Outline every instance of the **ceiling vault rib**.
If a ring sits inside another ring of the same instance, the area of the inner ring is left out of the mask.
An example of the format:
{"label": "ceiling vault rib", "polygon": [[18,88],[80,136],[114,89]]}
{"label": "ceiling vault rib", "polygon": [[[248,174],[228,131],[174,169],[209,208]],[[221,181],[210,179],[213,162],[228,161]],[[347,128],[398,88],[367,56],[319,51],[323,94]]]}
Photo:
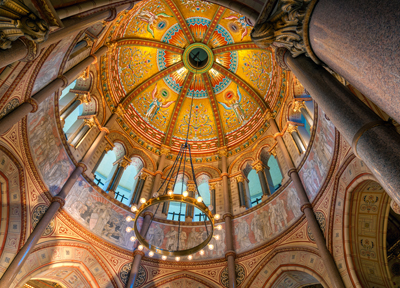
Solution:
{"label": "ceiling vault rib", "polygon": [[182,54],[184,50],[184,49],[168,43],[163,42],[156,40],[147,39],[135,38],[126,38],[118,40],[116,42],[117,47],[132,45],[145,47],[149,47],[158,49],[167,50],[178,54]]}
{"label": "ceiling vault rib", "polygon": [[189,26],[185,20],[185,19],[176,5],[172,0],[163,0],[169,7],[171,9],[175,16],[178,21],[178,22],[182,29],[186,38],[190,44],[196,42],[194,37],[189,27]]}
{"label": "ceiling vault rib", "polygon": [[226,10],[226,8],[220,6],[214,15],[212,20],[204,36],[204,38],[202,42],[205,44],[208,44],[214,31],[222,16]]}
{"label": "ceiling vault rib", "polygon": [[244,42],[242,43],[238,43],[230,44],[222,46],[212,49],[214,55],[228,52],[240,50],[248,50],[252,49],[256,50],[260,50],[260,49],[257,45],[252,42]]}
{"label": "ceiling vault rib", "polygon": [[270,110],[267,103],[264,100],[261,95],[260,95],[246,82],[237,75],[233,73],[221,65],[215,62],[214,61],[213,67],[215,70],[227,77],[237,84],[243,89],[255,100],[262,111],[265,112],[266,110]]}
{"label": "ceiling vault rib", "polygon": [[182,105],[186,96],[188,90],[193,79],[194,75],[192,72],[188,72],[188,73],[184,82],[183,87],[179,95],[178,101],[174,108],[173,113],[170,120],[165,136],[164,144],[168,146],[170,146],[172,138],[172,134],[175,129],[176,123],[177,118],[183,105]]}
{"label": "ceiling vault rib", "polygon": [[211,81],[211,80],[208,73],[204,73],[203,76],[203,80],[205,84],[206,89],[209,96],[210,103],[214,113],[215,123],[217,128],[219,143],[219,147],[225,146],[226,143],[222,127],[222,122],[214,92],[212,88]]}
{"label": "ceiling vault rib", "polygon": [[184,66],[183,62],[179,61],[165,69],[158,72],[151,77],[140,84],[127,95],[125,97],[121,102],[123,107],[126,108],[135,98],[137,96],[147,88],[153,84],[154,84],[159,80],[176,71]]}

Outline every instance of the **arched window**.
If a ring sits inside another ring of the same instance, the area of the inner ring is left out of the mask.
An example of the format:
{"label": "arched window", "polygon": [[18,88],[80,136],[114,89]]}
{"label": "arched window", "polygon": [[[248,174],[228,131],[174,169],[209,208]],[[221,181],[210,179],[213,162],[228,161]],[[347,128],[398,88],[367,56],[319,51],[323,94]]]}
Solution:
{"label": "arched window", "polygon": [[127,167],[125,169],[120,180],[116,190],[116,199],[125,204],[129,206],[138,181],[139,172],[143,169],[143,163],[141,159],[137,157],[133,157],[131,164]]}
{"label": "arched window", "polygon": [[[185,221],[186,204],[175,202],[169,202],[169,207],[167,219],[169,220],[173,220],[178,221],[179,219],[179,214],[180,216],[180,221]],[[186,175],[180,174],[177,178],[174,188],[174,194],[182,194],[187,188],[187,183],[188,179]]]}
{"label": "arched window", "polygon": [[107,179],[113,167],[113,164],[116,160],[116,155],[114,151],[115,147],[114,148],[114,149],[107,152],[96,170],[94,174],[97,181],[98,181],[98,185],[101,189],[106,190],[107,187],[104,187]]}
{"label": "arched window", "polygon": [[282,182],[283,177],[278,163],[276,159],[272,154],[269,158],[268,163],[269,171],[274,188],[274,191],[271,191],[272,193],[280,187]]}
{"label": "arched window", "polygon": [[63,130],[66,136],[67,140],[69,140],[71,136],[79,127],[83,123],[83,119],[78,119],[78,117],[82,114],[83,110],[83,104],[81,104],[73,110],[64,120],[64,123]]}
{"label": "arched window", "polygon": [[[210,191],[209,184],[210,177],[206,174],[202,174],[197,177],[196,178],[197,182],[197,186],[200,194],[203,199],[204,204],[208,207],[211,203]],[[195,208],[194,211],[194,216],[193,221],[202,221],[204,220],[204,216],[199,209]],[[194,196],[197,197],[197,195]]]}
{"label": "arched window", "polygon": [[260,181],[259,176],[256,171],[253,168],[247,175],[249,191],[251,203],[251,207],[255,206],[261,202],[263,193],[262,194],[262,189]]}

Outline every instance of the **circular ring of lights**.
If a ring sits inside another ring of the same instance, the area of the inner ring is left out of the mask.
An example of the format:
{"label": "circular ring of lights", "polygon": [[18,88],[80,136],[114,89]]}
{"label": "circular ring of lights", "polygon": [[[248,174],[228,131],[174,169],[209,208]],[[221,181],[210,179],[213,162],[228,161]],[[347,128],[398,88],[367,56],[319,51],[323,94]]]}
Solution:
{"label": "circular ring of lights", "polygon": [[[179,194],[173,194],[171,195],[162,195],[151,199],[139,207],[136,213],[134,225],[134,229],[135,235],[138,241],[149,250],[161,255],[170,256],[187,256],[195,253],[199,251],[207,245],[211,240],[213,236],[215,219],[211,212],[205,204],[201,202],[198,202],[195,198],[189,197],[185,197]],[[137,228],[137,222],[142,212],[150,207],[164,202],[178,202],[187,204],[192,205],[198,209],[206,215],[211,223],[211,230],[207,238],[200,244],[191,248],[183,250],[172,251],[163,249],[159,247],[149,244],[145,239],[140,233]]]}
{"label": "circular ring of lights", "polygon": [[[214,55],[212,51],[206,44],[200,43],[194,43],[186,47],[186,48],[182,56],[182,58],[184,65],[189,71],[193,73],[200,74],[204,73],[210,70],[214,62]],[[200,68],[197,68],[192,65],[189,58],[190,56],[190,52],[197,48],[200,48],[206,52],[208,57],[207,64]]]}

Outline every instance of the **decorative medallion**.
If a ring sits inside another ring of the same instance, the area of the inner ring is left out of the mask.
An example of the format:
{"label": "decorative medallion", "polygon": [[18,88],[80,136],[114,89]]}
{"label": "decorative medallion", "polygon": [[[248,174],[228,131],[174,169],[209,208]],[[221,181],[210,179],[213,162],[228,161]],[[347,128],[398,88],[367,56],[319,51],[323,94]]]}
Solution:
{"label": "decorative medallion", "polygon": [[[240,264],[236,264],[235,266],[236,282],[236,287],[239,287],[243,282],[245,278],[246,274],[244,266]],[[228,267],[225,267],[221,274],[220,280],[223,286],[227,288],[229,287],[229,282]]]}
{"label": "decorative medallion", "polygon": [[214,55],[210,48],[206,45],[202,43],[193,43],[186,48],[183,54],[182,59],[186,68],[190,71],[196,74],[201,74],[209,71],[213,64],[214,60]]}
{"label": "decorative medallion", "polygon": [[[318,222],[323,234],[325,234],[326,225],[326,221],[325,216],[322,212],[318,211],[316,211],[315,214],[315,216]],[[311,229],[309,225],[307,227],[307,233],[308,237],[311,241],[315,242],[315,239],[311,231]]]}
{"label": "decorative medallion", "polygon": [[[126,285],[129,279],[130,274],[132,265],[132,263],[128,263],[123,266],[122,267],[119,274],[120,276],[121,281]],[[146,281],[147,275],[146,269],[141,265],[139,267],[137,278],[136,278],[134,287],[138,287],[142,285]]]}
{"label": "decorative medallion", "polygon": [[[33,229],[35,228],[37,224],[45,213],[47,211],[48,207],[45,205],[39,205],[35,207],[32,213],[32,225]],[[47,236],[51,234],[54,230],[55,226],[55,223],[54,218],[53,218],[48,225],[42,235],[43,236]]]}

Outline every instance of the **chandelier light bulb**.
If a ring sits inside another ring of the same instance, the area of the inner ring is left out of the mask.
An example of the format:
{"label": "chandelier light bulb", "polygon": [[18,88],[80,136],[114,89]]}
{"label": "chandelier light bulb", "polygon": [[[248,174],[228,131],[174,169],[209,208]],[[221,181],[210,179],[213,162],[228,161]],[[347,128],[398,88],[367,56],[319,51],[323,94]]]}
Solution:
{"label": "chandelier light bulb", "polygon": [[175,257],[176,262],[177,261],[180,261],[180,257]]}
{"label": "chandelier light bulb", "polygon": [[215,214],[214,218],[217,220],[221,219],[220,218],[220,214]]}
{"label": "chandelier light bulb", "polygon": [[151,257],[155,256],[154,255],[154,252],[152,251],[150,251],[148,255]]}
{"label": "chandelier light bulb", "polygon": [[130,241],[134,242],[136,239],[136,237],[135,236],[131,236],[130,239]]}
{"label": "chandelier light bulb", "polygon": [[144,247],[143,245],[139,245],[138,248],[139,251],[141,251],[145,248]]}
{"label": "chandelier light bulb", "polygon": [[216,228],[218,230],[222,230],[222,225],[217,225]]}
{"label": "chandelier light bulb", "polygon": [[132,217],[130,215],[126,217],[126,221],[129,222],[133,221],[132,220]]}
{"label": "chandelier light bulb", "polygon": [[128,232],[128,233],[132,231],[132,228],[130,227],[126,227],[126,232]]}
{"label": "chandelier light bulb", "polygon": [[131,209],[132,212],[136,212],[137,211],[137,207],[136,204],[133,204],[131,208]]}
{"label": "chandelier light bulb", "polygon": [[173,194],[173,190],[169,190],[168,193],[169,196],[172,196]]}
{"label": "chandelier light bulb", "polygon": [[213,237],[217,240],[219,240],[220,239],[219,235],[216,235]]}
{"label": "chandelier light bulb", "polygon": [[212,250],[214,249],[214,245],[213,244],[209,244],[208,247],[211,251]]}
{"label": "chandelier light bulb", "polygon": [[204,250],[200,250],[200,254],[202,257],[205,253]]}
{"label": "chandelier light bulb", "polygon": [[193,256],[191,255],[189,255],[188,258],[188,260],[192,260]]}
{"label": "chandelier light bulb", "polygon": [[146,199],[145,198],[141,198],[140,201],[142,204],[146,203]]}
{"label": "chandelier light bulb", "polygon": [[184,197],[187,197],[188,195],[188,191],[184,191],[183,194]]}
{"label": "chandelier light bulb", "polygon": [[200,195],[197,199],[197,202],[201,203],[203,200],[203,199]]}
{"label": "chandelier light bulb", "polygon": [[166,260],[167,258],[167,256],[163,255],[162,258],[162,260]]}

